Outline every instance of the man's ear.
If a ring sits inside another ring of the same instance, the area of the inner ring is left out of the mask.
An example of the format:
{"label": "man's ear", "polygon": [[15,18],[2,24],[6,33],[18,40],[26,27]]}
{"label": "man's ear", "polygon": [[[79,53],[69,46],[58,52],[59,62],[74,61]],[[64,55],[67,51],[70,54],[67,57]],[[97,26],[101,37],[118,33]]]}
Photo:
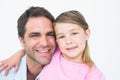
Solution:
{"label": "man's ear", "polygon": [[24,48],[24,41],[23,40],[19,35],[18,38],[22,47]]}

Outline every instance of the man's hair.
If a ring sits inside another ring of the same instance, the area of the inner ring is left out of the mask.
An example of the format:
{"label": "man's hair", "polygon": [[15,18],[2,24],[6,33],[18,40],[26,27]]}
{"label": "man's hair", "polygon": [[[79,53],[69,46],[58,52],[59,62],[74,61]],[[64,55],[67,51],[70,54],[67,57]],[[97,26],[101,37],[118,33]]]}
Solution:
{"label": "man's hair", "polygon": [[25,26],[29,18],[34,17],[45,17],[51,21],[53,23],[54,22],[54,18],[50,12],[43,7],[32,7],[34,6],[31,7],[24,12],[19,18],[17,22],[18,34],[22,39],[24,39],[24,35],[26,31],[26,30]]}

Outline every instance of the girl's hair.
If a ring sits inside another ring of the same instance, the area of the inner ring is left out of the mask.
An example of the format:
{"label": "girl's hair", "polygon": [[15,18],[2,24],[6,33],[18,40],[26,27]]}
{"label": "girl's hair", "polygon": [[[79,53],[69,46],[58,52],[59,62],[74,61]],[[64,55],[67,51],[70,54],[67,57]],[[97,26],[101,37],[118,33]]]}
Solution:
{"label": "girl's hair", "polygon": [[[58,23],[71,23],[76,24],[83,28],[84,32],[85,31],[88,29],[88,25],[85,19],[81,13],[75,10],[70,10],[72,11],[68,11],[61,14],[57,17],[53,25],[55,26],[57,22]],[[94,65],[94,63],[90,57],[88,43],[86,40],[86,45],[82,55],[82,62],[87,64],[90,68]]]}

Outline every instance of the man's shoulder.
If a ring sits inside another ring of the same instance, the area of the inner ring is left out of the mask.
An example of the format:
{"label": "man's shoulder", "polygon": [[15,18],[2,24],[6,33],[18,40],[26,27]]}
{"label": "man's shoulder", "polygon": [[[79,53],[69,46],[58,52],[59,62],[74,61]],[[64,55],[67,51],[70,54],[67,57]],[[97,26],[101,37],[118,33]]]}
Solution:
{"label": "man's shoulder", "polygon": [[4,75],[5,71],[4,69],[0,74],[0,80],[26,80],[26,57],[24,56],[21,60],[19,68],[17,72],[15,74],[14,71],[14,67],[11,69],[10,70],[7,76]]}

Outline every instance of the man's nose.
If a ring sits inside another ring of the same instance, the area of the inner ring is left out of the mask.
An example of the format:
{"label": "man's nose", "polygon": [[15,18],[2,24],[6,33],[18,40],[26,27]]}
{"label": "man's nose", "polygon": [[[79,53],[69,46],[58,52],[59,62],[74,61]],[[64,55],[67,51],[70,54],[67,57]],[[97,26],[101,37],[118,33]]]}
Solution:
{"label": "man's nose", "polygon": [[47,46],[48,44],[48,40],[46,36],[41,36],[40,40],[40,44],[43,46]]}

